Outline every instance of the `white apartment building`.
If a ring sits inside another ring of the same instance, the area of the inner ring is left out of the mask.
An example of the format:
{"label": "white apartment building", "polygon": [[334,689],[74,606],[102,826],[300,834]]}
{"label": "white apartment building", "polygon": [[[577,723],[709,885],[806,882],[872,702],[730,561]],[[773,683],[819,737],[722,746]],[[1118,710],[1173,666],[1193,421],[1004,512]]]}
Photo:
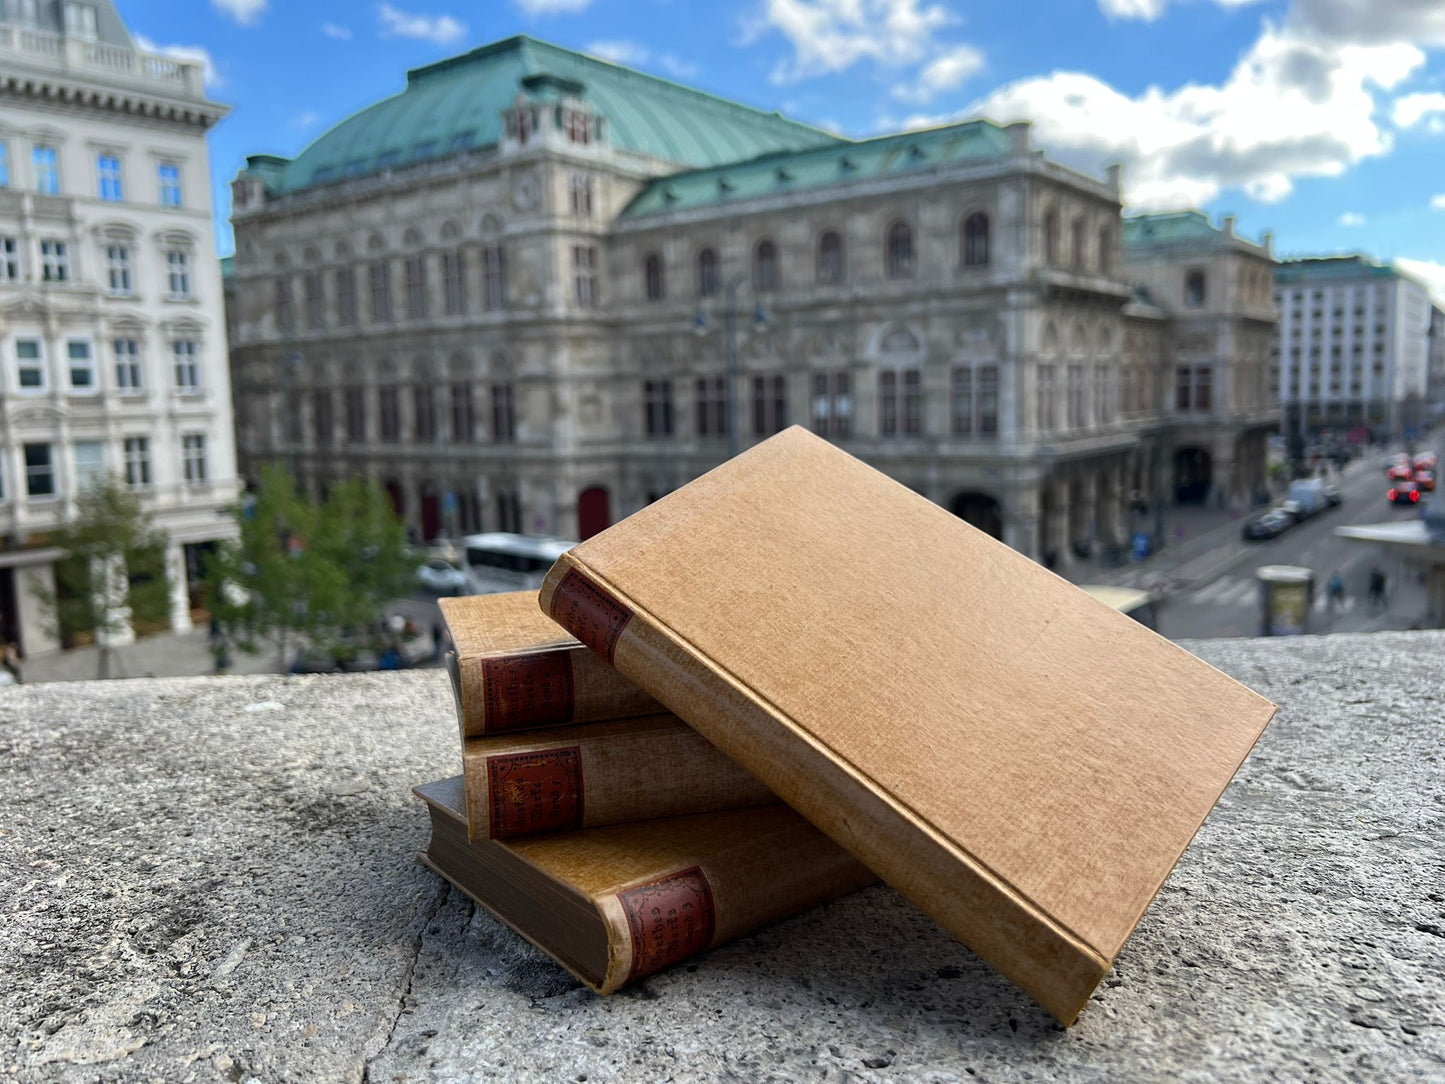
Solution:
{"label": "white apartment building", "polygon": [[1380,437],[1397,436],[1420,427],[1424,419],[1429,363],[1432,306],[1427,289],[1389,264],[1379,264],[1362,255],[1286,260],[1275,273],[1275,301],[1280,314],[1278,340],[1270,363],[1278,369],[1282,432],[1299,438],[1324,428],[1351,429],[1364,426]]}
{"label": "white apartment building", "polygon": [[170,540],[168,556],[173,587],[172,624],[179,629],[190,627],[187,583],[199,573],[202,550],[235,530],[224,510],[237,496],[222,288],[213,235],[207,133],[228,109],[206,99],[200,66],[138,51],[110,0],[0,0],[0,636],[31,654],[57,646],[39,600],[54,584],[51,532],[74,513],[76,496],[93,480],[112,472],[136,489]]}

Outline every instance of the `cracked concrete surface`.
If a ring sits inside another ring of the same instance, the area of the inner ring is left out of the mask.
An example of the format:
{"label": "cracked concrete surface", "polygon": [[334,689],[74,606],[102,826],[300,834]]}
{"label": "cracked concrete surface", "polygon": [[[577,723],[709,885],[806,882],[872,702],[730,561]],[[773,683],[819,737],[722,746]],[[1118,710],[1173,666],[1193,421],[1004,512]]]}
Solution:
{"label": "cracked concrete surface", "polygon": [[874,888],[732,945],[608,999],[599,999],[416,863],[428,820],[408,788],[459,766],[450,695],[440,672],[335,677],[156,680],[0,689],[0,1081],[797,1080],[1445,1080],[1445,771],[1445,634],[1415,633],[1195,643],[1190,648],[1279,702],[1283,710],[1159,896],[1078,1025],[1066,1032],[888,889]]}

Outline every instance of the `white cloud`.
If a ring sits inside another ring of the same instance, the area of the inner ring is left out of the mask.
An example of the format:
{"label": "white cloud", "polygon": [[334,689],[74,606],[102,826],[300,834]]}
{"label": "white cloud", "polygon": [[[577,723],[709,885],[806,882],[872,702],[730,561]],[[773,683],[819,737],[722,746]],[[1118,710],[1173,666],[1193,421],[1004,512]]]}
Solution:
{"label": "white cloud", "polygon": [[136,33],[132,35],[136,45],[141,51],[162,55],[172,59],[200,64],[203,71],[203,78],[206,85],[214,89],[222,86],[224,82],[209,51],[205,47],[194,45],[160,45],[144,35]]}
{"label": "white cloud", "polygon": [[1403,271],[1421,281],[1431,293],[1437,304],[1445,305],[1445,264],[1434,261],[1400,257],[1391,261]]}
{"label": "white cloud", "polygon": [[1445,114],[1445,94],[1437,92],[1408,94],[1396,99],[1392,108],[1391,119],[1398,128],[1412,128],[1423,120],[1428,120],[1432,130],[1440,130],[1438,114]]}
{"label": "white cloud", "polygon": [[321,26],[321,31],[327,36],[339,40],[347,41],[352,39],[353,33],[348,27],[330,22],[324,22]]}
{"label": "white cloud", "polygon": [[440,45],[448,44],[461,38],[467,33],[467,26],[450,15],[427,15],[404,12],[383,1],[378,7],[381,35],[385,37],[400,37],[424,40]]}
{"label": "white cloud", "polygon": [[1098,0],[1101,9],[1109,18],[1153,20],[1157,19],[1164,11],[1167,0]]}
{"label": "white cloud", "polygon": [[665,54],[658,57],[658,64],[666,72],[675,78],[681,79],[690,78],[697,75],[700,70],[699,65],[682,59],[670,54]]}
{"label": "white cloud", "polygon": [[867,58],[884,65],[900,66],[928,60],[940,50],[933,40],[934,33],[957,20],[941,3],[920,8],[921,0],[766,0],[760,16],[748,27],[744,39],[751,41],[774,29],[792,44],[793,58],[781,62],[772,70],[772,81],[779,84],[843,71]]}
{"label": "white cloud", "polygon": [[1445,210],[1445,193],[1435,195],[1431,198],[1430,203],[1431,208],[1437,210]]}
{"label": "white cloud", "polygon": [[268,0],[211,0],[212,7],[221,13],[235,20],[239,25],[250,26],[255,24],[268,7]]}
{"label": "white cloud", "polygon": [[514,0],[517,7],[525,14],[532,16],[580,12],[590,6],[592,0]]}
{"label": "white cloud", "polygon": [[1338,225],[1344,227],[1363,227],[1366,223],[1365,216],[1357,212],[1345,212],[1338,218]]}
{"label": "white cloud", "polygon": [[983,69],[985,65],[984,54],[970,45],[957,45],[952,47],[924,65],[915,78],[907,82],[896,84],[892,89],[893,96],[901,100],[922,104],[931,101],[940,93],[954,89]]}
{"label": "white cloud", "polygon": [[1170,90],[1152,87],[1135,96],[1126,95],[1088,73],[1056,72],[1003,86],[969,108],[968,115],[981,113],[996,121],[1033,120],[1037,143],[1057,156],[1096,170],[1104,161],[1117,160],[1125,165],[1126,196],[1131,206],[1142,209],[1202,204],[1229,188],[1240,188],[1257,201],[1274,202],[1289,196],[1298,177],[1337,176],[1362,159],[1389,153],[1392,137],[1377,124],[1375,91],[1392,89],[1424,63],[1424,54],[1412,45],[1400,43],[1365,46],[1343,45],[1266,22],[1260,35],[1220,86],[1192,83]]}
{"label": "white cloud", "polygon": [[651,55],[650,50],[642,44],[626,40],[602,40],[593,42],[585,47],[584,51],[592,55],[615,63],[636,66],[647,62]]}
{"label": "white cloud", "polygon": [[293,129],[302,130],[308,129],[316,125],[321,119],[320,113],[308,109],[298,114],[290,120],[290,125]]}

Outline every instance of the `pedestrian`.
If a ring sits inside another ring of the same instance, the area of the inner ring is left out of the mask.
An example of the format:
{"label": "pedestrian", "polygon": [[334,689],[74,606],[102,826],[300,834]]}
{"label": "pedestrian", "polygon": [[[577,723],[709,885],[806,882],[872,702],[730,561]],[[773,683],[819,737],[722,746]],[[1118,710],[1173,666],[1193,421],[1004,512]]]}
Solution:
{"label": "pedestrian", "polygon": [[6,643],[0,654],[0,665],[13,677],[15,685],[22,684],[21,664],[23,656],[17,643],[13,640]]}
{"label": "pedestrian", "polygon": [[1343,580],[1339,571],[1335,571],[1329,581],[1327,591],[1327,606],[1330,612],[1343,605],[1345,598],[1345,589]]}
{"label": "pedestrian", "polygon": [[444,630],[439,622],[432,623],[431,635],[433,646],[433,660],[439,660],[443,657]]}
{"label": "pedestrian", "polygon": [[1386,576],[1377,566],[1371,569],[1369,576],[1368,593],[1371,605],[1378,608],[1383,605],[1386,585]]}

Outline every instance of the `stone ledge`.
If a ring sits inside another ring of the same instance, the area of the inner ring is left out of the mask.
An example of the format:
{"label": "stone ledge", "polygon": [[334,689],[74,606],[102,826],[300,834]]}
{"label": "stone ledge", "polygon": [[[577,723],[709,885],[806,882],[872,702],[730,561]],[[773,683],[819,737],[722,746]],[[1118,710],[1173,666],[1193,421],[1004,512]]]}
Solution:
{"label": "stone ledge", "polygon": [[1191,649],[1283,705],[1280,714],[1148,912],[1080,1023],[1066,1031],[890,891],[878,887],[749,938],[610,998],[600,1000],[417,864],[428,821],[410,786],[458,770],[451,699],[443,673],[156,680],[0,689],[0,1065],[0,1080],[431,1080],[842,1079],[846,1080],[1439,1079],[1445,1074],[1445,892],[1439,871],[1445,820],[1443,633],[1190,643]]}

